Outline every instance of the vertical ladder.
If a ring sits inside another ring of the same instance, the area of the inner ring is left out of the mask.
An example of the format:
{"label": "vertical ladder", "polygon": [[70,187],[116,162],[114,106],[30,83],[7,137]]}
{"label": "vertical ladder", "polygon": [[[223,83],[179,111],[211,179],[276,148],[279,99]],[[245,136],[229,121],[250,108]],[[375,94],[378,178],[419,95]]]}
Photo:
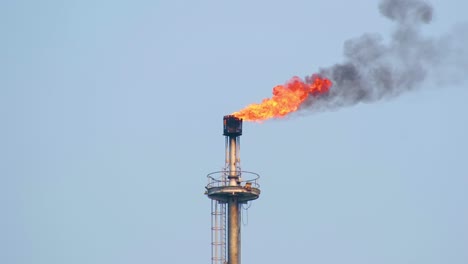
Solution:
{"label": "vertical ladder", "polygon": [[[222,203],[216,200],[211,200],[211,229],[212,259],[211,264],[227,264],[226,256],[227,248],[227,237],[226,232],[227,220],[226,203]],[[220,185],[223,186],[227,185],[227,180],[229,164],[229,150],[228,146],[229,142],[228,137],[225,137],[225,165],[223,170],[224,172],[220,180]]]}
{"label": "vertical ladder", "polygon": [[211,222],[212,224],[211,229],[212,259],[212,264],[226,264],[226,208],[226,204],[212,199],[211,204]]}

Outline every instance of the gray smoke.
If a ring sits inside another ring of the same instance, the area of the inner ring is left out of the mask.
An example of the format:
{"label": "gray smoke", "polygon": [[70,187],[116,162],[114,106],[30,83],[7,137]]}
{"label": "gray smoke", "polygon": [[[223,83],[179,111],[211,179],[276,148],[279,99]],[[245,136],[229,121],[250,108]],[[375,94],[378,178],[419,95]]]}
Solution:
{"label": "gray smoke", "polygon": [[384,43],[383,38],[377,34],[365,34],[358,38],[349,40],[344,43],[344,62],[327,68],[320,69],[319,75],[332,79],[333,85],[328,94],[317,98],[313,97],[305,104],[305,108],[322,109],[330,109],[352,105],[362,102],[366,103],[397,96],[404,92],[418,88],[429,79],[435,83],[443,80],[443,78],[427,78],[436,72],[441,76],[450,76],[449,80],[459,80],[464,79],[468,68],[468,61],[462,39],[458,35],[467,36],[464,32],[455,31],[439,38],[432,38],[424,37],[421,33],[421,26],[431,22],[433,15],[433,8],[423,0],[382,0],[379,4],[380,13],[387,18],[395,22],[396,28],[388,43]]}

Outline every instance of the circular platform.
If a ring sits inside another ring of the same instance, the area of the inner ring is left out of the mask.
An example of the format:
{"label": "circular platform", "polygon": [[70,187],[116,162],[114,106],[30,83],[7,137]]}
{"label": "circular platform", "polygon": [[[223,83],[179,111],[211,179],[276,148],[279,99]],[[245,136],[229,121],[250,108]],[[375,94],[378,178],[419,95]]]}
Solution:
{"label": "circular platform", "polygon": [[243,186],[224,186],[222,187],[215,187],[207,188],[207,194],[209,198],[223,202],[227,202],[231,198],[236,196],[239,202],[245,202],[257,199],[260,194],[260,189],[256,188],[249,187]]}
{"label": "circular platform", "polygon": [[260,195],[260,191],[259,187],[258,180],[261,177],[256,173],[245,171],[237,171],[235,176],[237,177],[237,185],[232,185],[228,179],[231,174],[227,171],[217,171],[219,172],[214,172],[207,175],[208,179],[208,185],[205,187],[207,191],[204,193],[211,199],[223,202],[227,202],[231,198],[236,197],[238,201],[242,203],[245,202],[257,199]]}

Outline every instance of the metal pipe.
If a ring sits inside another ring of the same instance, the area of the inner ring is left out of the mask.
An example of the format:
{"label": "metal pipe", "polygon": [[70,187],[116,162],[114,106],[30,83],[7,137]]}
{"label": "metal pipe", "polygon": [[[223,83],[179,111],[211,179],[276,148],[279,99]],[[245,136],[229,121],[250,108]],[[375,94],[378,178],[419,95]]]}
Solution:
{"label": "metal pipe", "polygon": [[[229,169],[229,138],[227,135],[225,138],[225,165],[224,170],[228,171]],[[223,180],[226,180],[225,176],[229,176],[225,174],[224,176]]]}
{"label": "metal pipe", "polygon": [[[228,264],[240,264],[240,217],[239,202],[237,197],[233,195],[228,200]],[[227,137],[228,142],[229,160],[229,172],[228,176],[229,182],[229,186],[240,186],[239,177],[240,171],[238,171],[239,160],[239,147],[238,142],[241,130],[236,133],[224,133]],[[233,124],[226,123],[230,126]],[[228,128],[232,129],[234,127],[228,127]],[[239,127],[235,127],[235,128],[239,129]]]}
{"label": "metal pipe", "polygon": [[240,230],[239,205],[238,201],[236,197],[229,198],[228,207],[228,264],[240,264]]}
{"label": "metal pipe", "polygon": [[229,136],[229,155],[230,153],[229,162],[229,185],[232,186],[237,186],[238,184],[238,174],[236,164],[237,166],[237,153],[236,155],[237,150],[237,146],[236,141],[237,137],[233,136]]}

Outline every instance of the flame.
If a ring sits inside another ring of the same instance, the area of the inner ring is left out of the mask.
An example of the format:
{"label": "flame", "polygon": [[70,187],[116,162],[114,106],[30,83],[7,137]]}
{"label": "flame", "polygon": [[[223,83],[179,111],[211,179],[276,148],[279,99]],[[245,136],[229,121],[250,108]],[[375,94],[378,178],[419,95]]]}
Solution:
{"label": "flame", "polygon": [[300,78],[296,76],[292,78],[284,85],[278,85],[273,88],[273,94],[272,98],[266,98],[260,103],[251,104],[239,111],[231,114],[246,121],[260,121],[272,118],[282,117],[299,109],[302,103],[306,101],[311,96],[319,96],[327,93],[331,87],[332,83],[329,79],[321,77],[317,75],[312,75],[310,78],[306,78],[305,82]]}

